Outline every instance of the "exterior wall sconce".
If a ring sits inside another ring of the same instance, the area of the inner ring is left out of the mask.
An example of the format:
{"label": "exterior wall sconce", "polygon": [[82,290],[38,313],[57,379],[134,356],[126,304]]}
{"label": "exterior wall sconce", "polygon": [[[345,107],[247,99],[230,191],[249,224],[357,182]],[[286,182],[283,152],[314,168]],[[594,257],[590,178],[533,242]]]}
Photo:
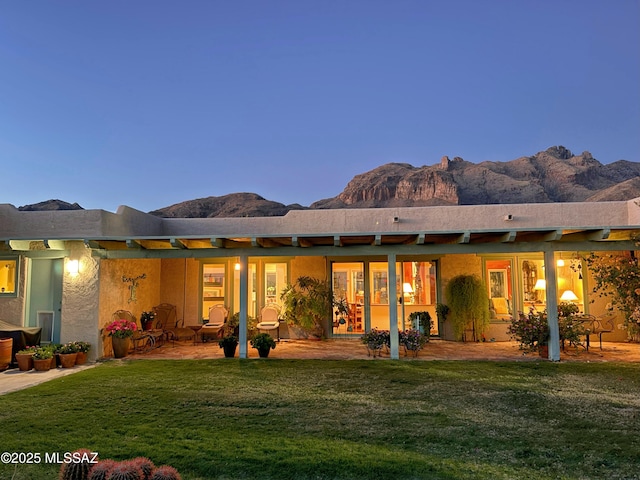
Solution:
{"label": "exterior wall sconce", "polygon": [[398,216],[394,216],[393,219],[393,223],[399,223],[400,220]]}
{"label": "exterior wall sconce", "polygon": [[66,268],[68,273],[72,276],[77,276],[79,272],[79,260],[75,259],[69,259],[66,264]]}
{"label": "exterior wall sconce", "polygon": [[513,221],[514,217],[512,214],[508,214],[503,217],[504,222],[505,221]]}

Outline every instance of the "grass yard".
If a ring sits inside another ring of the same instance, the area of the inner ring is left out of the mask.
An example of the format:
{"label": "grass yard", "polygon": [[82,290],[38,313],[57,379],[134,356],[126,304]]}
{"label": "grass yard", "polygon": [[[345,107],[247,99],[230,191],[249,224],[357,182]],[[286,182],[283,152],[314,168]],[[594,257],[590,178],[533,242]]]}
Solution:
{"label": "grass yard", "polygon": [[[156,465],[171,464],[187,479],[602,479],[640,479],[640,364],[519,362],[414,361],[222,360],[114,361],[30,389],[0,396],[0,450],[11,452],[65,452],[84,447],[115,460],[147,455]],[[58,464],[0,465],[0,479],[57,479]]]}

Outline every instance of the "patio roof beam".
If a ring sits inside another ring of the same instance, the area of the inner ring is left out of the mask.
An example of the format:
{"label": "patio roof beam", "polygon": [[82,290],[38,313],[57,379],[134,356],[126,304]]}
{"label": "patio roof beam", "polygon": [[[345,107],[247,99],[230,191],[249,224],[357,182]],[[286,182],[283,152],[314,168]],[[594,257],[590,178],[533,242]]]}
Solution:
{"label": "patio roof beam", "polygon": [[457,243],[464,244],[468,244],[470,241],[471,237],[471,233],[468,231],[466,231],[459,235],[457,239]]}
{"label": "patio roof beam", "polygon": [[563,235],[563,231],[560,229],[558,229],[547,233],[542,236],[542,240],[546,242],[557,241],[561,239]]}
{"label": "patio roof beam", "polygon": [[501,236],[500,238],[500,242],[505,243],[511,243],[515,241],[516,240],[517,232],[515,231],[509,231]]}
{"label": "patio roof beam", "polygon": [[137,250],[142,250],[144,249],[143,245],[138,242],[137,240],[133,239],[126,239],[125,243],[126,243],[127,248]]}
{"label": "patio roof beam", "polygon": [[182,249],[186,249],[187,247],[182,241],[176,238],[170,238],[169,242],[170,244],[173,248]]}
{"label": "patio roof beam", "polygon": [[101,249],[100,243],[94,240],[84,239],[83,244],[84,242],[85,247],[88,248],[95,250],[96,249]]}
{"label": "patio roof beam", "polygon": [[224,243],[224,239],[222,238],[212,237],[210,240],[211,245],[216,248],[223,248],[225,247]]}
{"label": "patio roof beam", "polygon": [[45,249],[58,250],[63,250],[65,249],[64,245],[64,241],[58,240],[52,240],[47,239],[43,240],[43,242]]}

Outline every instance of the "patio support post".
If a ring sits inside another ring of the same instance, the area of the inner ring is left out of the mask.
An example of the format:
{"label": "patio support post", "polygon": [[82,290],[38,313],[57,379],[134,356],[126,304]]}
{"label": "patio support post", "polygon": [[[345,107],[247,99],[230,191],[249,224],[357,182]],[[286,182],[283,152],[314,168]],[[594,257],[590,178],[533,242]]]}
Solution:
{"label": "patio support post", "polygon": [[389,313],[390,353],[391,359],[399,359],[399,345],[397,301],[398,303],[397,284],[396,261],[396,254],[388,254],[388,293]]}
{"label": "patio support post", "polygon": [[560,343],[558,317],[557,286],[556,265],[554,255],[554,251],[544,251],[544,260],[546,284],[546,294],[547,316],[550,336],[549,343],[549,360],[556,361],[560,361]]}
{"label": "patio support post", "polygon": [[240,272],[239,299],[240,303],[239,320],[239,357],[244,359],[248,358],[247,331],[248,292],[248,258],[245,254],[239,257],[240,263]]}

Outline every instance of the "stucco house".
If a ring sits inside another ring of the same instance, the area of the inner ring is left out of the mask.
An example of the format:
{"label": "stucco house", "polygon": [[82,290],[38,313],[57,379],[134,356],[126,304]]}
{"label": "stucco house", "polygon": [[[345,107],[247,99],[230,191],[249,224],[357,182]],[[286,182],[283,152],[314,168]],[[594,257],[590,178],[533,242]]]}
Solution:
{"label": "stucco house", "polygon": [[[292,211],[281,217],[241,218],[160,218],[122,205],[115,213],[99,210],[49,211],[23,212],[8,204],[0,204],[0,320],[14,325],[43,327],[43,341],[63,342],[81,339],[93,343],[93,358],[110,355],[111,348],[103,330],[115,310],[126,309],[137,315],[161,303],[173,304],[186,325],[200,325],[212,305],[223,304],[240,316],[240,357],[247,357],[247,318],[257,316],[264,305],[279,302],[282,288],[302,274],[331,281],[335,295],[345,299],[353,309],[348,323],[336,325],[327,317],[325,331],[329,337],[358,336],[372,327],[391,329],[391,358],[398,358],[398,338],[392,325],[405,329],[410,312],[427,310],[435,320],[435,304],[444,302],[443,285],[456,274],[476,274],[485,280],[491,304],[492,320],[486,336],[495,341],[507,340],[508,317],[531,306],[548,309],[552,330],[551,359],[559,359],[556,306],[567,290],[583,312],[597,315],[604,311],[606,300],[591,294],[590,278],[583,256],[589,252],[616,252],[629,255],[638,248],[632,239],[640,230],[640,199],[627,201],[588,203],[559,203]],[[435,323],[432,334],[452,339],[446,325]],[[624,340],[627,332],[617,327],[608,339]]]}

